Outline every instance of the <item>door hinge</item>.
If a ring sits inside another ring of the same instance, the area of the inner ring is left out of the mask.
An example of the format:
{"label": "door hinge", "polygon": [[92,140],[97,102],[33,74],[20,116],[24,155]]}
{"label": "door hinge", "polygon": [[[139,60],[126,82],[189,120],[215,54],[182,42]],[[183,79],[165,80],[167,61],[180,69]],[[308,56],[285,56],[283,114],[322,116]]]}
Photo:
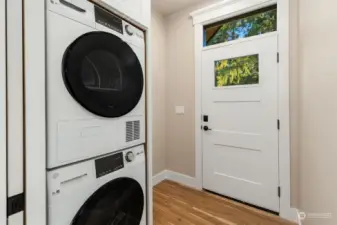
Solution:
{"label": "door hinge", "polygon": [[277,62],[278,64],[280,60],[279,53],[277,53]]}
{"label": "door hinge", "polygon": [[280,120],[278,118],[277,123],[277,129],[280,130]]}
{"label": "door hinge", "polygon": [[278,196],[280,199],[281,195],[281,187],[279,185],[278,190]]}
{"label": "door hinge", "polygon": [[7,217],[8,217],[19,212],[24,211],[25,203],[25,198],[24,193],[23,193],[10,197],[7,198]]}

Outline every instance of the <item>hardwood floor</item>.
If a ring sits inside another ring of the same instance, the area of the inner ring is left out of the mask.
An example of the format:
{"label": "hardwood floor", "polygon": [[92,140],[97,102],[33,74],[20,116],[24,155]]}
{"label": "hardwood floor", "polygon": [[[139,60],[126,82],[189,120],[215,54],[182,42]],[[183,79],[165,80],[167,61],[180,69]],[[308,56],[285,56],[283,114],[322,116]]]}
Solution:
{"label": "hardwood floor", "polygon": [[276,216],[256,209],[221,197],[207,192],[195,190],[170,181],[165,181],[154,187],[154,225],[237,225],[293,225],[293,223],[283,220]]}

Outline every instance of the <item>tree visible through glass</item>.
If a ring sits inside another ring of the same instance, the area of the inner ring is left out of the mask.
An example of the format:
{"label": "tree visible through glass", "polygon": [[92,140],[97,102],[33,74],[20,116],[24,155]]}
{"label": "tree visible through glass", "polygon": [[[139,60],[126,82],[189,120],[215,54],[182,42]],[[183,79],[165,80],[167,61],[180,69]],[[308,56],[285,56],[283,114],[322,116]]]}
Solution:
{"label": "tree visible through glass", "polygon": [[208,46],[238,39],[262,34],[275,31],[277,30],[277,10],[275,6],[267,8],[244,15],[214,24],[215,25],[210,25],[205,28],[205,45]]}
{"label": "tree visible through glass", "polygon": [[259,82],[259,55],[249,55],[251,56],[246,56],[234,58],[215,61],[215,86],[220,87],[237,85],[258,84]]}

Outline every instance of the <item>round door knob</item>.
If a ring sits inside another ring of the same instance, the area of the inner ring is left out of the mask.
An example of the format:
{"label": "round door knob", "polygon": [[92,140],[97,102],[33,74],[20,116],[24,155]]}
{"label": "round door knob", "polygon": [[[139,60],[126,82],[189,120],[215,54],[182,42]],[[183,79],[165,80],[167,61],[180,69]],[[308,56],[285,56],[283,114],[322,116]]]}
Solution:
{"label": "round door knob", "polygon": [[128,35],[132,36],[134,33],[133,27],[129,26],[131,25],[127,25],[126,24],[125,29]]}
{"label": "round door knob", "polygon": [[206,131],[213,130],[208,127],[209,126],[204,126],[203,129],[205,131]]}
{"label": "round door knob", "polygon": [[127,152],[125,158],[127,162],[132,162],[135,158],[135,157],[134,153],[130,151],[131,152]]}

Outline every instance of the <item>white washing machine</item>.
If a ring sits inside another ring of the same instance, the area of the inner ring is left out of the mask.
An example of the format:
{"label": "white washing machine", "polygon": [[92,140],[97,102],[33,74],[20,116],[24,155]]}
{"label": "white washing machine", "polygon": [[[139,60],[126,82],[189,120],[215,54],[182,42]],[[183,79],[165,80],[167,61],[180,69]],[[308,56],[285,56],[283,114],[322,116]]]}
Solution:
{"label": "white washing machine", "polygon": [[127,150],[115,153],[102,157],[71,165],[47,172],[48,225],[146,225],[146,194],[145,161],[144,150],[143,146],[138,146]]}
{"label": "white washing machine", "polygon": [[145,50],[144,33],[132,25],[107,11],[85,0],[47,0],[46,18],[47,22],[46,32],[47,48],[46,52],[47,58],[47,91],[47,168],[50,169],[126,148],[145,143],[145,69]]}

